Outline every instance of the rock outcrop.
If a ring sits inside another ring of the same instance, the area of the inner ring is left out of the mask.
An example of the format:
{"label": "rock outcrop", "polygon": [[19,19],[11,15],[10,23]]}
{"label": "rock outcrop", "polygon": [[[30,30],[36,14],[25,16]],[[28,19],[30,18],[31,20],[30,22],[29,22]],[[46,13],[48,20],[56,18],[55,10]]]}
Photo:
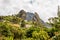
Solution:
{"label": "rock outcrop", "polygon": [[45,25],[45,22],[42,20],[40,18],[38,14],[39,13],[34,12],[36,13],[26,12],[23,10],[22,10],[16,15],[19,17],[25,20],[30,21],[36,22],[39,26],[41,24]]}
{"label": "rock outcrop", "polygon": [[40,22],[40,18],[38,14],[35,12],[36,13],[26,12],[23,10],[22,10],[16,15],[19,17],[25,20],[29,21],[33,21]]}

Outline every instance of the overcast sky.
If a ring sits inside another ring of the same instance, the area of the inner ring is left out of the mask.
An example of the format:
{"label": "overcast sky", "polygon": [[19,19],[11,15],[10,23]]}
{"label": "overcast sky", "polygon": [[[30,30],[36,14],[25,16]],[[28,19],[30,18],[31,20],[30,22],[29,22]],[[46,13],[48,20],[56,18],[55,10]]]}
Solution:
{"label": "overcast sky", "polygon": [[9,15],[18,13],[21,9],[23,9],[28,12],[37,12],[42,20],[47,21],[49,17],[53,17],[57,16],[57,8],[59,4],[60,6],[60,0],[0,0],[0,15]]}

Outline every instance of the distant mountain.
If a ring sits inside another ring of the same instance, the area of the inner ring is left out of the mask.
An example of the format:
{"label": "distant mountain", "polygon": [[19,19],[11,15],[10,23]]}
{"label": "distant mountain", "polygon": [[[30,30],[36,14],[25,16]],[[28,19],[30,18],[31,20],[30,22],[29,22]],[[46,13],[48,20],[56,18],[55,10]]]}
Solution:
{"label": "distant mountain", "polygon": [[23,10],[22,10],[16,15],[19,17],[25,20],[30,21],[34,21],[38,23],[39,25],[40,23],[47,27],[49,27],[51,26],[47,24],[41,19],[40,19],[39,15],[35,12],[36,13],[26,12]]}

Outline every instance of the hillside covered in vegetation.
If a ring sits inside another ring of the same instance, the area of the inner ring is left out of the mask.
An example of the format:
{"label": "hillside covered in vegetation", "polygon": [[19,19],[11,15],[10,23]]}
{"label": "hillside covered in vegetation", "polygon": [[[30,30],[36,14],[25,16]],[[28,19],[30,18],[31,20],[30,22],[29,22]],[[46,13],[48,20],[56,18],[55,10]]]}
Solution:
{"label": "hillside covered in vegetation", "polygon": [[48,28],[41,23],[36,21],[27,21],[21,18],[20,19],[21,15],[20,17],[16,15],[11,15],[13,16],[0,16],[0,40],[60,40],[60,17],[49,18],[49,20],[48,18],[49,22],[50,23],[46,22],[53,27],[49,28]]}

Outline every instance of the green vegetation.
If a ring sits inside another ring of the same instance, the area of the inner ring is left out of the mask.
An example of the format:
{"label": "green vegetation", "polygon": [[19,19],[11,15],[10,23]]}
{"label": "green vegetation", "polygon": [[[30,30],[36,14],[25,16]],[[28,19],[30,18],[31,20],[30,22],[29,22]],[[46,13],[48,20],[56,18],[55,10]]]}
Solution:
{"label": "green vegetation", "polygon": [[[18,17],[14,16],[0,16],[0,40],[60,40],[60,18],[58,17],[51,18],[49,19],[49,23],[48,24],[52,25],[52,28],[48,28],[43,26],[44,25],[39,24],[41,25],[36,24],[36,22],[29,21],[29,22],[22,19]],[[25,26],[28,25],[28,27]],[[52,21],[52,22],[51,23],[51,21]],[[29,28],[29,26],[30,26],[30,27]]]}

